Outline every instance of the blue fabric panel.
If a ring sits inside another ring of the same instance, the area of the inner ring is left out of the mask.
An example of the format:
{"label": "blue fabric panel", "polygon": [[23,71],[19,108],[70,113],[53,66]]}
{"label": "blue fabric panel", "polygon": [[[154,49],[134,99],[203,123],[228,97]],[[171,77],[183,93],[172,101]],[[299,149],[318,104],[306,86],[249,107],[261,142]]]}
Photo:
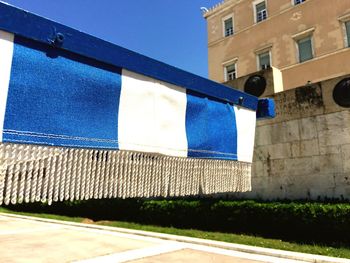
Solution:
{"label": "blue fabric panel", "polygon": [[227,87],[223,85],[171,66],[118,46],[112,44],[63,25],[9,5],[0,2],[0,29],[9,32],[26,37],[45,44],[54,44],[58,33],[65,39],[57,45],[61,48],[80,55],[91,58],[147,76],[198,92],[238,105],[249,108],[255,111],[257,108],[258,98],[244,92]]}
{"label": "blue fabric panel", "polygon": [[16,36],[14,50],[12,69],[5,117],[3,138],[4,142],[20,142],[48,144],[52,145],[118,149],[118,114],[121,85],[121,69],[103,64],[65,51]]}
{"label": "blue fabric panel", "polygon": [[233,106],[227,103],[221,102],[214,99],[205,97],[197,93],[191,91],[187,91],[186,125],[186,131],[188,143],[188,157],[224,159],[237,160],[237,136],[236,121]]}
{"label": "blue fabric panel", "polygon": [[258,103],[258,107],[256,115],[258,119],[270,118],[274,118],[276,116],[275,109],[275,103],[273,99],[269,98],[265,98],[263,99],[259,99]]}

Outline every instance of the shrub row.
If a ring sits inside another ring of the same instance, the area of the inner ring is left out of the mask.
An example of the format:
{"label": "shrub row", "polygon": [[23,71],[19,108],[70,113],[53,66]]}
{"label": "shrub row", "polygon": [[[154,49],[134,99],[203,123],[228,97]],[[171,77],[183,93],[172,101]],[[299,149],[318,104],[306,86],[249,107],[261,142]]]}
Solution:
{"label": "shrub row", "polygon": [[130,199],[122,200],[116,199],[114,200],[95,200],[74,202],[56,203],[51,206],[40,203],[11,206],[8,208],[19,211],[40,212],[71,216],[87,217],[96,220],[115,220],[182,228],[190,228],[211,231],[218,231],[232,233],[251,234],[266,237],[310,243],[314,242],[333,246],[342,245],[350,246],[350,204],[344,203],[291,202],[269,202],[247,201],[237,201],[210,199],[186,200],[152,200]]}

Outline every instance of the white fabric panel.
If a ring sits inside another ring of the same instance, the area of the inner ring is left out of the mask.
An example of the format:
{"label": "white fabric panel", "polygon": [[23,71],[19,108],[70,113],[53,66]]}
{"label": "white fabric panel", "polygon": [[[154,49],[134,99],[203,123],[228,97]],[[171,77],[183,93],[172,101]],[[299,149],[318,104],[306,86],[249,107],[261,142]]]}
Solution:
{"label": "white fabric panel", "polygon": [[13,53],[14,42],[14,35],[0,30],[0,142],[2,141],[3,131],[4,120],[6,108],[7,97],[10,78],[11,69]]}
{"label": "white fabric panel", "polygon": [[155,88],[156,112],[156,126],[157,131],[157,145],[162,148],[162,153],[171,156],[186,157],[188,145],[186,131],[186,127],[185,123],[187,102],[186,90],[165,82],[159,82]]}
{"label": "white fabric panel", "polygon": [[237,137],[237,151],[238,161],[247,162],[251,163],[253,159],[254,143],[255,136],[256,116],[256,112],[242,107],[234,106],[235,116],[236,114]]}
{"label": "white fabric panel", "polygon": [[172,156],[187,157],[187,142],[185,122],[186,108],[187,99],[185,89],[180,88],[170,84],[158,81],[142,75],[125,70],[122,70],[122,87],[119,107],[118,120],[118,135],[119,149],[124,150],[132,150],[144,152],[151,152],[164,154]]}
{"label": "white fabric panel", "polygon": [[148,152],[156,152],[155,149],[150,147],[155,145],[154,137],[155,117],[154,119],[155,111],[155,105],[153,88],[154,84],[151,79],[133,73],[125,70],[122,70],[122,86],[120,98],[118,117],[118,139],[119,149],[124,150],[137,150],[142,152],[148,149]]}

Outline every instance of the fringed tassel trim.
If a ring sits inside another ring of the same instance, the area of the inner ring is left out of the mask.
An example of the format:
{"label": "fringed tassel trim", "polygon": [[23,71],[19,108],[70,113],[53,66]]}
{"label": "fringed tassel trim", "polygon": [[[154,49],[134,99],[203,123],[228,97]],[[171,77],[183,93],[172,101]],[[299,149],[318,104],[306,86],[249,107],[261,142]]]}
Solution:
{"label": "fringed tassel trim", "polygon": [[13,204],[25,202],[51,202],[109,198],[156,197],[174,197],[204,195],[235,192],[251,191],[251,164],[236,161],[201,159],[165,156],[157,154],[121,151],[83,149],[0,143],[0,204]]}

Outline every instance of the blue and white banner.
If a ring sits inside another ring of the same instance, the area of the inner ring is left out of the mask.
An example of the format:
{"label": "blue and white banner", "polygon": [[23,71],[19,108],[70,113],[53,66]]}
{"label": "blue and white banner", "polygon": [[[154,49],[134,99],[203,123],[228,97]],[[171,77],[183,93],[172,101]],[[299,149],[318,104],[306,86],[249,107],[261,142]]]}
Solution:
{"label": "blue and white banner", "polygon": [[273,100],[260,100],[253,96],[179,69],[20,9],[0,2],[0,204],[43,201],[50,203],[55,201],[137,197],[175,197],[251,191],[251,166],[254,143],[256,118],[272,117],[274,113]]}
{"label": "blue and white banner", "polygon": [[123,150],[163,154],[169,156],[236,160],[244,162],[252,162],[256,119],[256,111],[242,107],[172,84],[119,67],[113,66],[3,31],[0,31],[0,142],[27,144],[35,144],[83,148]]}

